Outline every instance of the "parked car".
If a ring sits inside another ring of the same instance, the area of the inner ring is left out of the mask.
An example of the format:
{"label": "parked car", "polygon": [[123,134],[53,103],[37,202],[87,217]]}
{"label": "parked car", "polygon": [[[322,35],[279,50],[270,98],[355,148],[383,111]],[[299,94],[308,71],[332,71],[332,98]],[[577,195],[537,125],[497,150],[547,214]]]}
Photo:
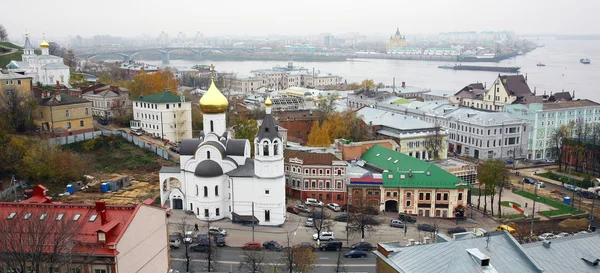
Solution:
{"label": "parked car", "polygon": [[205,242],[201,242],[199,243],[191,244],[189,248],[193,251],[202,252],[208,252],[210,249],[210,245]]}
{"label": "parked car", "polygon": [[179,154],[179,147],[172,146],[168,148],[170,149],[168,150],[172,150],[171,151],[176,153]]}
{"label": "parked car", "polygon": [[341,211],[346,212],[351,212],[353,213],[358,211],[358,208],[355,206],[350,204],[346,204],[341,207]]}
{"label": "parked car", "polygon": [[417,229],[421,231],[432,232],[436,231],[436,230],[432,225],[426,224],[419,224],[417,227]]}
{"label": "parked car", "polygon": [[288,206],[286,210],[287,212],[295,214],[299,214],[300,210],[297,208],[293,206]]}
{"label": "parked car", "polygon": [[342,248],[342,242],[340,241],[331,241],[331,240],[326,243],[320,245],[321,252],[322,251],[340,251]]}
{"label": "parked car", "polygon": [[544,188],[545,186],[544,182],[536,182],[535,185],[539,188]]}
{"label": "parked car", "polygon": [[131,132],[130,133],[134,135],[141,136],[142,136],[142,132],[138,130],[133,129],[129,131]]}
{"label": "parked car", "polygon": [[417,219],[413,216],[409,214],[404,213],[400,213],[398,219],[406,223],[416,223]]}
{"label": "parked car", "polygon": [[399,220],[391,220],[390,223],[390,227],[403,228],[404,228],[405,224],[403,221]]}
{"label": "parked car", "polygon": [[590,232],[583,230],[585,231],[580,231],[574,234],[575,235],[589,234],[588,233]]}
{"label": "parked car", "polygon": [[333,219],[336,221],[343,222],[347,222],[348,220],[348,215],[346,214],[342,214],[337,216]]}
{"label": "parked car", "polygon": [[98,118],[98,123],[102,125],[108,125],[109,123],[109,121],[107,119],[101,118],[99,120]]}
{"label": "parked car", "polygon": [[367,251],[370,251],[374,249],[373,245],[367,242],[359,242],[352,245],[351,244],[351,249]]}
{"label": "parked car", "polygon": [[317,211],[313,211],[315,212],[312,212],[309,216],[314,219],[321,219],[326,217],[326,216],[325,212]]}
{"label": "parked car", "polygon": [[222,235],[216,235],[214,238],[215,244],[220,247],[226,246],[226,244],[225,237]]}
{"label": "parked car", "polygon": [[208,233],[212,235],[221,235],[225,236],[227,235],[227,231],[219,227],[213,226],[214,227],[210,227]]}
{"label": "parked car", "polygon": [[312,198],[307,198],[305,202],[306,205],[311,206],[316,206],[320,207],[323,206],[323,202],[320,201],[316,199]]}
{"label": "parked car", "polygon": [[307,218],[306,222],[305,223],[305,227],[314,227],[314,222],[313,218]]}
{"label": "parked car", "polygon": [[449,234],[453,235],[451,234],[466,232],[467,230],[465,228],[461,227],[455,227],[453,228],[449,228],[448,230],[448,234]]}
{"label": "parked car", "polygon": [[536,182],[536,180],[531,178],[525,177],[527,178],[523,178],[523,183],[526,184],[535,184]]}
{"label": "parked car", "polygon": [[192,231],[187,231],[184,236],[183,241],[187,244],[192,243],[194,235]]}
{"label": "parked car", "polygon": [[570,234],[566,232],[562,232],[558,234],[554,237],[559,238],[566,237],[570,236]]}
{"label": "parked car", "polygon": [[344,255],[345,258],[365,258],[367,257],[367,253],[365,251],[359,250],[351,250],[351,251],[345,254]]}
{"label": "parked car", "polygon": [[261,248],[261,244],[260,242],[252,241],[254,242],[249,242],[244,244],[242,247],[242,249],[247,250],[260,250]]}
{"label": "parked car", "polygon": [[577,187],[573,185],[565,185],[565,188],[570,191],[577,191]]}
{"label": "parked car", "polygon": [[321,232],[319,236],[316,232],[313,236],[312,235],[313,240],[318,240],[316,239],[323,240],[334,240],[335,238],[334,233],[332,232]]}
{"label": "parked car", "polygon": [[550,233],[544,233],[542,234],[537,236],[537,239],[541,241],[544,240],[549,240],[554,239],[557,237],[554,234]]}
{"label": "parked car", "polygon": [[588,191],[582,191],[578,192],[579,195],[587,199],[593,199],[597,196],[592,192]]}
{"label": "parked car", "polygon": [[171,235],[169,236],[170,246],[172,248],[179,248],[179,247],[181,244],[181,237],[178,235]]}
{"label": "parked car", "polygon": [[295,208],[301,212],[304,212],[309,213],[311,210],[307,207],[304,205],[296,205]]}
{"label": "parked car", "polygon": [[308,248],[312,250],[313,251],[315,251],[315,245],[311,243],[307,242],[302,242],[304,243],[301,243],[295,246],[297,248]]}
{"label": "parked car", "polygon": [[333,211],[337,212],[341,211],[341,207],[336,203],[329,203],[328,205],[327,203],[327,208]]}
{"label": "parked car", "polygon": [[278,243],[278,242],[271,240],[269,241],[267,241],[262,244],[262,247],[267,250],[280,251],[283,249],[283,246]]}

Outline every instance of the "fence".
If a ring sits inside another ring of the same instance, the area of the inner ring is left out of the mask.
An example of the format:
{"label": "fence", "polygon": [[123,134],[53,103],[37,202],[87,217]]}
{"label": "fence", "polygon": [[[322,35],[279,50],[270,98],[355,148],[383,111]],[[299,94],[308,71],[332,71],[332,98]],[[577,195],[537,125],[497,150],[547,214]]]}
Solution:
{"label": "fence", "polygon": [[89,140],[101,135],[105,136],[112,135],[118,135],[122,137],[128,141],[140,147],[151,151],[167,160],[171,159],[168,151],[158,147],[156,143],[147,142],[144,140],[137,137],[131,135],[126,132],[121,130],[115,131],[97,131],[79,134],[61,137],[58,137],[49,139],[49,143],[56,145],[62,145],[69,144],[82,141]]}

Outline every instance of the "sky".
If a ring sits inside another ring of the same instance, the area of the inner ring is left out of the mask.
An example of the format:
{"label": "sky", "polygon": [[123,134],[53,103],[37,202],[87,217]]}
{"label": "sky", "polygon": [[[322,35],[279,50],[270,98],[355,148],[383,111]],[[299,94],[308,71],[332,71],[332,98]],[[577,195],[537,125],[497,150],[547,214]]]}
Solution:
{"label": "sky", "polygon": [[35,36],[45,33],[46,37],[55,38],[79,35],[87,37],[99,34],[126,37],[136,37],[145,34],[156,38],[162,30],[174,36],[181,31],[191,37],[198,31],[207,36],[262,36],[274,34],[295,36],[314,35],[321,33],[341,34],[355,31],[364,35],[392,35],[398,26],[403,34],[431,34],[450,31],[488,31],[511,30],[519,34],[600,34],[597,27],[600,23],[600,1],[596,0],[397,0],[390,1],[384,0],[294,0],[290,1],[274,0],[225,0],[217,1],[195,0],[104,0],[100,1],[62,0],[2,0],[0,6],[0,23],[9,31],[9,37],[19,38],[26,31]]}

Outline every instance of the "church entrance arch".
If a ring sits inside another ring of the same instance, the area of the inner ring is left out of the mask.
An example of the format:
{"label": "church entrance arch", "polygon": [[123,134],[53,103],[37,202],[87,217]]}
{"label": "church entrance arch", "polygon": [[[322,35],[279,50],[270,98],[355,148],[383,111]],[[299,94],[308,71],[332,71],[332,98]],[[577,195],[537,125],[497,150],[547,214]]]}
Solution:
{"label": "church entrance arch", "polygon": [[178,210],[182,210],[183,208],[183,200],[180,198],[174,198],[173,201],[173,208],[171,209]]}
{"label": "church entrance arch", "polygon": [[388,212],[398,212],[398,201],[396,200],[388,200],[386,201],[385,202],[385,211]]}

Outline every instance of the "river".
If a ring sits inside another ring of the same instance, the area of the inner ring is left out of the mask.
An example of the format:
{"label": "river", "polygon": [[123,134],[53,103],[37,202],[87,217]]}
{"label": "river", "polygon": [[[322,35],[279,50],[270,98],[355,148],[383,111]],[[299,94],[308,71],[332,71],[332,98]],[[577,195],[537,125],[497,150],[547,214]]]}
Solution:
{"label": "river", "polygon": [[[586,98],[600,102],[600,92],[598,91],[600,84],[600,41],[554,40],[544,40],[539,43],[545,45],[526,54],[502,61],[498,63],[467,63],[471,65],[520,66],[522,74],[527,74],[530,87],[537,90],[537,94],[561,91],[576,91],[576,98]],[[341,76],[349,82],[358,82],[364,79],[369,79],[391,85],[395,76],[397,86],[404,81],[407,85],[452,93],[470,83],[479,82],[490,84],[495,80],[498,72],[472,71],[459,71],[436,68],[440,65],[449,64],[445,62],[405,60],[353,59],[345,62],[294,62],[294,65],[333,73]],[[171,66],[178,67],[190,67],[196,64],[214,64],[217,70],[245,74],[249,73],[251,69],[268,68],[275,66],[285,66],[286,62],[268,61],[205,61],[171,60]],[[590,58],[592,63],[587,66],[579,62],[580,58]],[[153,60],[140,60],[150,64],[161,65],[161,61]],[[537,67],[538,62],[544,63],[546,67]]]}

